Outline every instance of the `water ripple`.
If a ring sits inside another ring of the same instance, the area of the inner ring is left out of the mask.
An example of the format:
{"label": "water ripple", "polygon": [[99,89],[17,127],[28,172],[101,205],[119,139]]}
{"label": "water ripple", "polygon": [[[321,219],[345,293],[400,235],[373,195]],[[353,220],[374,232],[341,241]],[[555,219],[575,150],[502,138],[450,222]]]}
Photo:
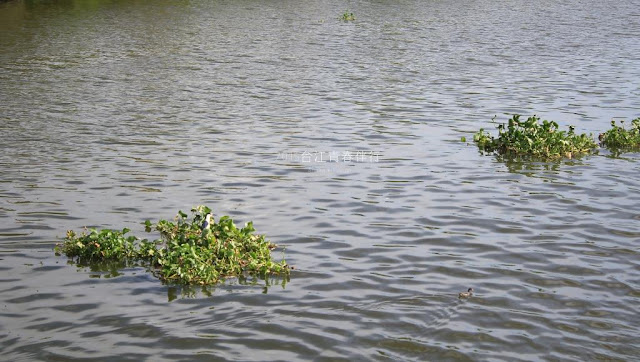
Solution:
{"label": "water ripple", "polygon": [[[534,114],[596,134],[608,127],[611,118],[630,120],[639,116],[638,12],[635,2],[515,2],[507,7],[492,1],[371,3],[352,4],[356,22],[339,22],[344,3],[315,1],[261,3],[160,0],[152,2],[94,2],[93,6],[54,2],[0,1],[0,130],[4,134],[0,146],[0,271],[0,348],[11,361],[95,359],[144,360],[574,360],[631,360],[640,353],[637,302],[640,295],[637,240],[640,236],[638,152],[615,157],[608,153],[558,162],[527,162],[480,155],[474,146],[459,141],[481,128],[493,129],[492,116],[502,123],[511,113]],[[210,204],[217,215],[230,214],[239,225],[249,221],[285,250],[286,261],[296,266],[290,279],[232,280],[212,288],[185,288],[163,285],[143,268],[76,267],[53,255],[51,248],[67,229],[128,226],[141,237],[143,220],[167,218],[196,204]],[[461,301],[456,294],[473,286],[474,297]]]}

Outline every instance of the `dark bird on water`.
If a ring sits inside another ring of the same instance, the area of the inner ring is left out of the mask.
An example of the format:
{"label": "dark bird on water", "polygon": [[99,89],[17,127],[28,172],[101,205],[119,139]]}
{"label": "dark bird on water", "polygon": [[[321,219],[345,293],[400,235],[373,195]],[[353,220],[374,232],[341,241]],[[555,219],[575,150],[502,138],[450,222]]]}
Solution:
{"label": "dark bird on water", "polygon": [[468,298],[472,296],[473,294],[474,289],[469,287],[467,292],[463,292],[459,293],[459,298]]}

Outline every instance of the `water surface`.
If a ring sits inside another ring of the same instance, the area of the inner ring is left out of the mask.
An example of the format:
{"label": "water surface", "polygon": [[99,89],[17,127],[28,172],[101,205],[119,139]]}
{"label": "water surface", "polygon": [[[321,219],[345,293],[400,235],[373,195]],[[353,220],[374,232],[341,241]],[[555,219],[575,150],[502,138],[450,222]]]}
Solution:
{"label": "water surface", "polygon": [[[595,1],[348,1],[24,1],[0,2],[0,269],[0,347],[5,360],[286,360],[632,360],[639,355],[639,309],[640,170],[638,152],[612,158],[607,153],[554,163],[505,161],[479,154],[474,146],[459,141],[481,127],[492,129],[491,117],[504,121],[513,113],[541,116],[588,133],[606,130],[612,118],[629,120],[640,116],[640,7],[636,1],[601,2]],[[164,286],[142,268],[107,271],[73,266],[51,252],[54,244],[69,229],[91,227],[130,228],[145,237],[140,221],[168,218],[197,204],[206,204],[242,224],[253,219],[255,228],[285,249],[286,260],[297,267],[289,280],[230,281],[205,291]],[[347,6],[358,17],[354,23],[337,20]],[[472,285],[477,293],[463,302],[455,296]]]}

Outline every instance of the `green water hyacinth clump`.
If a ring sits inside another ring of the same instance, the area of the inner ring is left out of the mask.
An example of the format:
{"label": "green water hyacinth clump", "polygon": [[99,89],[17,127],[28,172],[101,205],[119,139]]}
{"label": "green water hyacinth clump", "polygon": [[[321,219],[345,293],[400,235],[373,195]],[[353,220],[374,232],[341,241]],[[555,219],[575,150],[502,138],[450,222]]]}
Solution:
{"label": "green water hyacinth clump", "polygon": [[611,151],[612,153],[617,154],[624,152],[638,150],[640,149],[640,118],[636,118],[631,121],[631,128],[627,130],[624,126],[624,121],[620,121],[620,126],[617,125],[615,121],[611,121],[612,128],[599,135],[599,139],[602,145]]}
{"label": "green water hyacinth clump", "polygon": [[521,121],[519,115],[514,115],[508,122],[506,126],[502,124],[498,125],[498,138],[495,138],[481,128],[474,136],[474,141],[481,151],[510,156],[522,156],[544,159],[573,158],[591,152],[598,146],[591,135],[583,134],[576,134],[572,125],[568,131],[560,131],[557,123],[545,120],[541,122],[539,117],[533,116]]}
{"label": "green water hyacinth clump", "polygon": [[193,285],[207,285],[214,284],[227,277],[241,276],[245,273],[262,276],[273,274],[289,274],[289,268],[285,261],[276,262],[271,259],[271,251],[277,246],[265,239],[264,235],[256,235],[252,222],[247,223],[245,227],[239,229],[230,217],[224,216],[217,222],[210,216],[209,222],[204,222],[212,210],[204,205],[192,209],[192,217],[180,211],[173,221],[161,220],[154,224],[147,220],[144,225],[147,232],[159,231],[162,238],[152,241],[145,239],[141,240],[134,236],[124,236],[130,231],[126,228],[121,231],[107,229],[99,231],[93,230],[78,235],[72,231],[68,231],[64,242],[56,245],[56,254],[64,254],[80,263],[95,262],[109,260],[124,260],[138,262],[149,265],[152,272],[165,282],[169,283]]}
{"label": "green water hyacinth clump", "polygon": [[126,228],[121,231],[117,230],[106,229],[99,231],[92,229],[79,235],[71,230],[67,231],[65,242],[56,246],[56,252],[60,254],[64,254],[71,258],[77,258],[87,262],[96,261],[118,260],[123,259],[138,258],[139,249],[137,243],[139,239],[134,236],[125,236],[130,230]]}
{"label": "green water hyacinth clump", "polygon": [[346,21],[355,21],[356,19],[355,15],[347,10],[347,11],[344,12],[340,18],[341,20]]}

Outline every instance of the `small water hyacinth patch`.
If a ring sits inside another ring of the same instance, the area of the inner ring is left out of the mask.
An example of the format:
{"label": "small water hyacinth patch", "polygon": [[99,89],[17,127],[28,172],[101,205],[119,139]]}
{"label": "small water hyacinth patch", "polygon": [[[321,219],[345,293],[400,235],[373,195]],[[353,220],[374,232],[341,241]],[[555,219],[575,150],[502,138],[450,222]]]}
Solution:
{"label": "small water hyacinth patch", "polygon": [[130,230],[126,228],[121,231],[117,230],[106,229],[99,231],[92,229],[85,231],[78,235],[72,230],[67,231],[65,242],[56,246],[56,253],[60,254],[64,254],[71,258],[76,258],[85,262],[111,260],[120,260],[138,257],[138,250],[136,246],[138,239],[134,236],[125,236]]}
{"label": "small water hyacinth patch", "polygon": [[340,18],[341,20],[346,21],[355,21],[356,19],[355,15],[347,10],[347,11],[344,12]]}
{"label": "small water hyacinth patch", "polygon": [[591,152],[598,147],[592,135],[582,134],[576,134],[573,126],[569,127],[568,131],[560,131],[557,122],[545,120],[541,122],[539,117],[533,116],[521,121],[519,115],[515,115],[505,124],[498,124],[498,138],[492,136],[481,128],[474,136],[474,141],[481,151],[507,156],[522,156],[540,159],[574,158]]}
{"label": "small water hyacinth patch", "polygon": [[631,121],[631,127],[627,130],[624,125],[624,121],[620,121],[620,125],[618,126],[615,121],[611,121],[611,126],[612,128],[599,135],[600,145],[608,149],[614,154],[619,154],[623,152],[635,151],[640,150],[640,118],[637,118]]}
{"label": "small water hyacinth patch", "polygon": [[63,243],[58,244],[55,249],[57,255],[64,254],[79,263],[99,262],[109,260],[125,260],[143,263],[150,266],[151,271],[160,279],[168,283],[192,285],[209,285],[217,283],[227,277],[238,277],[246,274],[264,276],[271,274],[289,274],[289,268],[284,260],[277,262],[272,260],[271,251],[277,246],[256,233],[251,221],[244,228],[238,228],[229,216],[224,216],[217,222],[211,217],[211,209],[204,205],[193,208],[191,217],[181,210],[173,221],[161,220],[154,224],[147,220],[144,225],[147,232],[159,231],[162,238],[152,241],[131,236],[125,237],[128,229],[120,231],[107,229],[99,231],[93,230],[77,235],[74,231],[69,231]]}

